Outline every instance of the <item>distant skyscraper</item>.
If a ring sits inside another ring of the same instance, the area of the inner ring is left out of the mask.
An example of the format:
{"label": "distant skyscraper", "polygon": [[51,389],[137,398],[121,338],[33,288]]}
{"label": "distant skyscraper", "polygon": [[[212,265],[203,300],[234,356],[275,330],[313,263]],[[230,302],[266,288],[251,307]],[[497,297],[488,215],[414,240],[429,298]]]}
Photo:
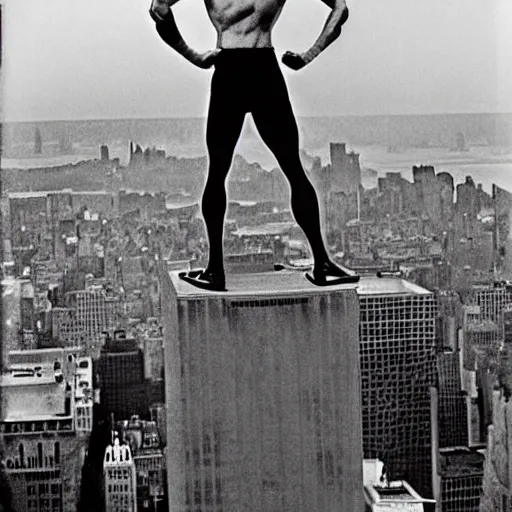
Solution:
{"label": "distant skyscraper", "polygon": [[347,194],[357,193],[361,184],[361,171],[359,161],[359,155],[353,152],[346,153],[346,143],[330,143],[331,173],[331,180],[330,187],[332,191],[344,192]]}
{"label": "distant skyscraper", "polygon": [[42,137],[39,128],[35,128],[34,145],[34,153],[37,154],[41,154],[42,152]]}
{"label": "distant skyscraper", "polygon": [[109,512],[137,512],[136,491],[136,477],[135,466],[129,445],[123,444],[121,446],[117,437],[112,445],[106,448],[103,467],[104,471],[104,480],[105,510]]}
{"label": "distant skyscraper", "polygon": [[455,146],[455,150],[461,152],[467,151],[465,139],[464,135],[461,131],[456,134]]}
{"label": "distant skyscraper", "polygon": [[441,183],[436,176],[434,166],[425,166],[413,166],[413,174],[414,184],[416,188],[417,210],[419,214],[427,214],[430,219],[436,224],[442,221],[441,217],[442,209]]}
{"label": "distant skyscraper", "polygon": [[100,148],[100,160],[103,161],[108,161],[109,159],[109,149],[107,145],[101,145]]}
{"label": "distant skyscraper", "polygon": [[498,268],[503,274],[505,278],[512,279],[512,232],[511,228],[512,224],[512,193],[494,184],[493,185],[492,194],[494,205],[495,214],[494,235],[495,260]]}
{"label": "distant skyscraper", "polygon": [[323,291],[313,287],[297,272],[278,272],[227,276],[228,293],[201,292],[180,280],[175,272],[168,274],[164,269],[162,298],[164,322],[167,416],[167,454],[169,509],[186,512],[207,511],[327,512],[363,511],[362,455],[358,341],[359,307],[354,287],[331,287]]}
{"label": "distant skyscraper", "polygon": [[435,338],[436,306],[434,294],[411,283],[397,278],[370,278],[361,280],[357,290],[360,298],[360,340],[363,435],[364,457],[370,459],[380,459],[384,464],[389,480],[406,479],[423,497],[432,498],[432,468],[430,402],[430,388],[435,382]]}

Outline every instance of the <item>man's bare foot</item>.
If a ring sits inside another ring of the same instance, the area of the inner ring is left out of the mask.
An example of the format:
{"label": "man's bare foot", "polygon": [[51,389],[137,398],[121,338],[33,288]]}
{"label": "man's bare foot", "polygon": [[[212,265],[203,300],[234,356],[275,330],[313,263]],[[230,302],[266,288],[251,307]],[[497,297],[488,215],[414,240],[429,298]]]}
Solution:
{"label": "man's bare foot", "polygon": [[330,285],[354,283],[358,282],[360,278],[356,273],[346,268],[337,265],[329,260],[328,260],[320,264],[315,264],[312,274],[311,272],[305,275],[313,284],[320,286],[326,286]]}
{"label": "man's bare foot", "polygon": [[187,272],[183,272],[178,275],[183,280],[199,288],[214,291],[226,291],[225,284],[225,275],[223,271],[212,271],[208,269],[203,270],[195,270]]}

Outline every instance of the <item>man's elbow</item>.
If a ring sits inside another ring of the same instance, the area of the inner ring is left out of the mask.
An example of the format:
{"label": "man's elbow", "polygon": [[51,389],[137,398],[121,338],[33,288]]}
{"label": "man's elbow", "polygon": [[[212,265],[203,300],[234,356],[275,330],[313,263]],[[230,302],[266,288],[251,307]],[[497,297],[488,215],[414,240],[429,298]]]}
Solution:
{"label": "man's elbow", "polygon": [[342,30],[342,25],[341,23],[337,23],[333,28],[332,33],[332,37],[333,39],[337,39],[341,34]]}
{"label": "man's elbow", "polygon": [[338,38],[341,34],[342,30],[342,26],[344,25],[348,18],[348,8],[347,8],[345,3],[344,2],[342,7],[340,7],[339,13],[337,17],[337,20],[333,28],[332,35],[334,38]]}

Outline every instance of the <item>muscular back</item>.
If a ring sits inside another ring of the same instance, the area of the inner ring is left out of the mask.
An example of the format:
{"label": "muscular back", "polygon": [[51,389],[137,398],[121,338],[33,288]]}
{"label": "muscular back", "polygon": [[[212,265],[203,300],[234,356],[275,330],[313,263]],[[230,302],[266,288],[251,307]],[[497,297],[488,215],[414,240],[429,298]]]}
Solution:
{"label": "muscular back", "polygon": [[[217,32],[217,44],[215,49],[201,54],[194,51],[184,41],[176,25],[171,7],[180,0],[152,0],[150,15],[155,22],[158,33],[165,42],[188,60],[201,68],[208,68],[212,66],[216,57],[222,48],[263,48],[272,46],[271,33],[273,27],[278,19],[286,0],[204,0],[208,14]],[[320,0],[331,9],[330,13],[320,35],[310,49],[301,54],[287,51],[282,58],[282,62],[292,69],[299,70],[314,59],[341,34],[341,28],[348,18],[348,10],[345,0]]]}
{"label": "muscular back", "polygon": [[221,48],[252,47],[272,47],[271,32],[284,6],[285,0],[204,0],[208,14],[218,34],[217,46]]}

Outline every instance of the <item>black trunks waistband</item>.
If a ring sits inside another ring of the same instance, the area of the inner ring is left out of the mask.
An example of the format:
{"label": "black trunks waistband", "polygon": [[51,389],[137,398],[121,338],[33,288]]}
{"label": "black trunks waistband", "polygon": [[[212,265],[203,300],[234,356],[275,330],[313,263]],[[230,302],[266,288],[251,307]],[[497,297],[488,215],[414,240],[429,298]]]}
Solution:
{"label": "black trunks waistband", "polygon": [[224,48],[220,47],[221,53],[227,52],[232,53],[240,53],[265,52],[275,52],[275,51],[274,47],[242,47],[228,48]]}
{"label": "black trunks waistband", "polygon": [[267,66],[271,63],[276,63],[277,59],[274,47],[263,47],[261,48],[220,48],[220,51],[215,59],[214,64],[217,69],[219,66],[232,68],[234,67],[238,68],[242,67],[244,68],[254,66],[259,69],[262,66]]}

